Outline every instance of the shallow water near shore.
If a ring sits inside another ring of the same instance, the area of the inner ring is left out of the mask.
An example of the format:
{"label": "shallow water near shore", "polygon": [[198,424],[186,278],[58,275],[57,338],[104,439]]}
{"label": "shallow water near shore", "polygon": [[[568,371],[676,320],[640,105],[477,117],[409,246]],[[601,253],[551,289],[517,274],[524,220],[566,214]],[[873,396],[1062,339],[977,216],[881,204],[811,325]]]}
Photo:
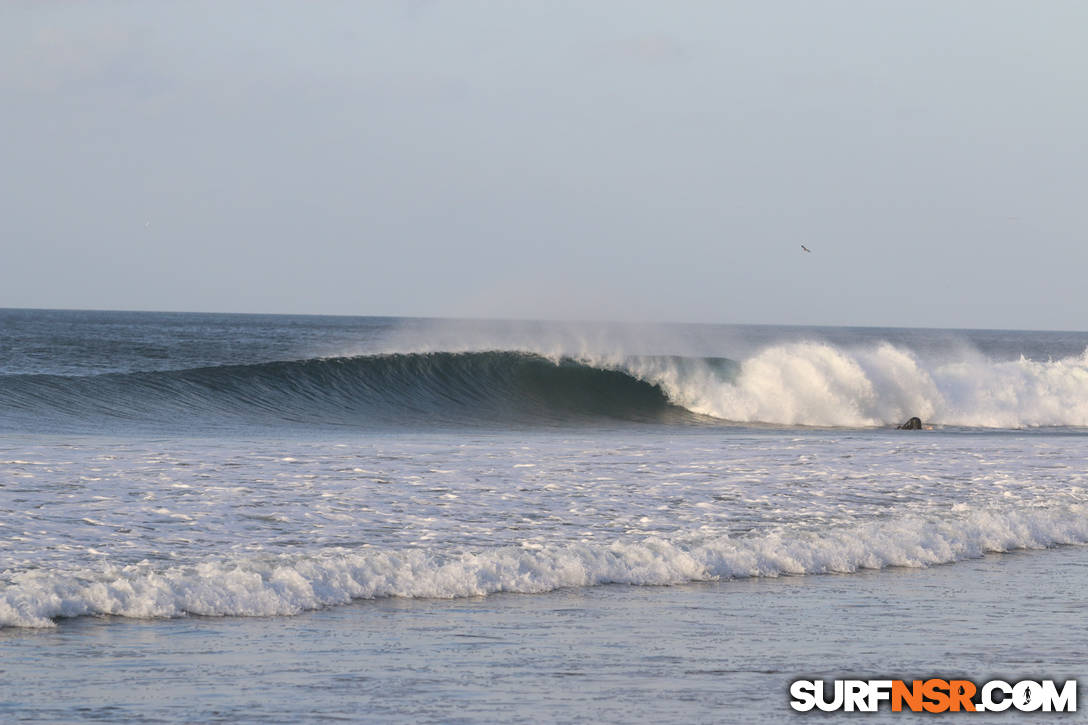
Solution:
{"label": "shallow water near shore", "polygon": [[[84,618],[66,621],[54,630],[0,630],[0,717],[9,720],[148,722],[315,722],[319,721],[426,722],[774,722],[815,717],[789,710],[788,683],[797,678],[962,676],[969,679],[1082,678],[1088,657],[1088,548],[1070,545],[1048,550],[997,555],[924,569],[895,568],[877,572],[742,580],[668,587],[611,586],[564,589],[541,595],[502,594],[459,600],[378,599],[286,618],[191,617],[179,620]],[[868,721],[921,721],[932,717],[882,711]],[[994,714],[973,721],[1015,722],[1016,714]],[[1085,722],[1083,712],[1049,716],[1067,722]]]}

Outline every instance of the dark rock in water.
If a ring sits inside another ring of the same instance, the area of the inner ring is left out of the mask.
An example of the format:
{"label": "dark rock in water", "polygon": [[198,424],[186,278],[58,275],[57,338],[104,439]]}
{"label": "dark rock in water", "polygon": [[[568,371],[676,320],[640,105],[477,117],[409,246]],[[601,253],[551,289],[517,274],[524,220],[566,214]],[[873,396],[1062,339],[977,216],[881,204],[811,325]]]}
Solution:
{"label": "dark rock in water", "polygon": [[897,426],[897,429],[902,430],[920,430],[923,428],[922,421],[917,417],[912,417],[904,423]]}

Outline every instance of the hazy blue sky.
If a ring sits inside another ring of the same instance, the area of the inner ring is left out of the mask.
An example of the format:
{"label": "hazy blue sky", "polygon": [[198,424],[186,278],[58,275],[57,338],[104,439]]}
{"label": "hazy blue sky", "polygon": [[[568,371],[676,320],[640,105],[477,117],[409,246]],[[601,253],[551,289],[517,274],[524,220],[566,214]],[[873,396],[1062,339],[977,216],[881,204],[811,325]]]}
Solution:
{"label": "hazy blue sky", "polygon": [[1088,2],[880,2],[401,2],[289,3],[6,2],[0,10],[0,306],[503,317],[1082,329],[1088,328]]}

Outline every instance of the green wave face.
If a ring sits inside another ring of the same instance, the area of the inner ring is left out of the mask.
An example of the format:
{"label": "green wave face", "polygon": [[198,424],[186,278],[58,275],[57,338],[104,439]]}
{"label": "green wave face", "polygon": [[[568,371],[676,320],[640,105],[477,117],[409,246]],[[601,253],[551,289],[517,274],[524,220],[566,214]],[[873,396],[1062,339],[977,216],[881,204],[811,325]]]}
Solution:
{"label": "green wave face", "polygon": [[695,423],[701,418],[671,403],[659,385],[642,380],[618,366],[600,367],[569,358],[550,359],[531,353],[495,351],[460,353],[420,353],[320,359],[81,377],[22,375],[0,377],[0,426],[17,429],[34,421],[66,429],[112,425],[163,428],[253,424],[274,426],[308,424],[369,427],[578,425],[606,421],[676,423]]}

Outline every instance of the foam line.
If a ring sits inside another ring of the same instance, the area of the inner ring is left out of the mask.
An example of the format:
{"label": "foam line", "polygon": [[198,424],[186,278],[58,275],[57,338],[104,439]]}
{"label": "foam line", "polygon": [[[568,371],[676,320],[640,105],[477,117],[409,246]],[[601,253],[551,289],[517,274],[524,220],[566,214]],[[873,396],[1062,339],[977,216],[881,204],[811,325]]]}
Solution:
{"label": "foam line", "polygon": [[223,560],[160,569],[149,563],[64,573],[36,571],[13,574],[0,591],[0,627],[49,627],[58,618],[92,615],[157,618],[191,615],[224,616],[292,615],[309,610],[379,597],[448,598],[479,596],[500,592],[541,593],[565,587],[611,584],[664,585],[735,578],[850,572],[894,566],[919,567],[953,562],[989,553],[1088,542],[1088,509],[1076,503],[1044,508],[975,511],[940,519],[900,518],[826,531],[783,531],[752,538],[717,537],[701,541],[656,538],[599,545],[582,543],[536,547],[505,547],[458,554],[416,549],[393,551],[330,550],[316,554]]}

